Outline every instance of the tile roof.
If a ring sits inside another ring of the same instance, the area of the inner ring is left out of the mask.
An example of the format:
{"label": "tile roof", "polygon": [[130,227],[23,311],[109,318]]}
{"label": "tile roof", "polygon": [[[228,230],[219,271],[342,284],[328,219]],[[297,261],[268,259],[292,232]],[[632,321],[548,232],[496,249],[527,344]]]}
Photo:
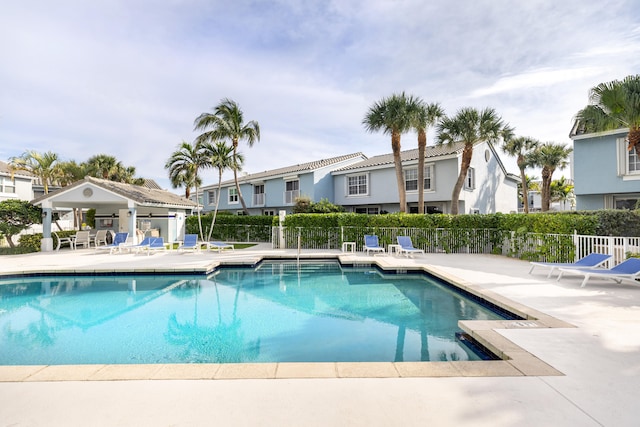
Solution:
{"label": "tile roof", "polygon": [[[360,157],[367,158],[362,152],[349,154],[325,159],[299,164],[285,167],[251,174],[238,176],[238,180],[240,183],[264,179],[277,176],[284,176],[297,173],[313,171],[318,169],[336,164],[348,160]],[[222,185],[227,185],[234,181],[232,180],[222,181]],[[211,187],[211,185],[205,186],[203,188]]]}
{"label": "tile roof", "polygon": [[136,185],[101,179],[87,176],[82,180],[76,182],[59,190],[39,197],[33,200],[33,204],[54,196],[60,192],[64,192],[87,183],[90,183],[104,189],[112,192],[121,196],[132,200],[141,205],[164,205],[179,206],[189,208],[195,207],[196,203],[168,191],[160,189],[154,189]]}
{"label": "tile roof", "polygon": [[[386,154],[372,157],[360,162],[338,169],[334,172],[353,170],[364,168],[394,164],[393,153]],[[425,152],[425,158],[431,158],[455,154],[456,154],[462,151],[464,144],[460,142],[452,145],[444,144],[443,145],[427,146]],[[401,160],[405,162],[419,159],[418,158],[418,148],[401,152]]]}

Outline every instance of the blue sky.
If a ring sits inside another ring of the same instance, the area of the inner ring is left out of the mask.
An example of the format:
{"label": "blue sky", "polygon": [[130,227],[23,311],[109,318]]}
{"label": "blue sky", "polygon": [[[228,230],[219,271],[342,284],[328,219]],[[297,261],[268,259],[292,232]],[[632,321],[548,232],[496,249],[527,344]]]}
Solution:
{"label": "blue sky", "polygon": [[[23,0],[3,3],[0,19],[0,159],[5,161],[28,150],[57,152],[63,160],[83,161],[98,153],[113,155],[128,166],[136,166],[138,175],[157,180],[165,189],[170,187],[163,164],[180,142],[194,140],[193,120],[228,96],[239,103],[247,119],[260,122],[262,140],[250,148],[242,145],[246,172],[250,173],[359,151],[371,156],[390,152],[390,139],[382,134],[367,134],[361,122],[369,106],[383,97],[403,91],[442,105],[451,116],[461,107],[492,107],[521,135],[568,144],[573,115],[588,102],[588,89],[597,84],[640,71],[640,5],[637,1],[553,0],[510,1],[506,0],[362,0],[311,1],[125,0]],[[402,149],[416,148],[415,134],[404,135]],[[207,185],[217,182],[213,171],[203,174]]]}

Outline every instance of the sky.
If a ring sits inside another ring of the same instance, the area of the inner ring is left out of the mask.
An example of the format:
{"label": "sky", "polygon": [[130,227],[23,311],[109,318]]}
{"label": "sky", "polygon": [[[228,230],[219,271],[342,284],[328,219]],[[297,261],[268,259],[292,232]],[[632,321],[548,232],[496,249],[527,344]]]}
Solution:
{"label": "sky", "polygon": [[[261,139],[251,147],[242,141],[239,148],[245,158],[243,172],[254,173],[359,151],[370,157],[391,152],[390,136],[367,132],[361,122],[371,104],[400,91],[440,104],[449,116],[464,107],[493,108],[519,135],[571,145],[568,135],[576,112],[588,104],[589,89],[602,82],[621,79],[640,70],[640,3],[636,0],[338,0],[332,1],[274,0],[270,1],[220,0],[23,0],[3,2],[0,8],[0,160],[5,161],[28,150],[57,152],[61,160],[84,161],[95,154],[107,154],[136,169],[136,175],[156,180],[163,188],[172,189],[164,165],[182,141],[192,142],[200,132],[194,131],[194,121],[202,112],[209,112],[226,97],[239,103],[246,121],[255,120],[260,124]],[[418,147],[415,134],[403,135],[402,150]],[[212,170],[203,172],[204,184],[217,184],[217,173]],[[435,143],[435,132],[430,130],[428,144]]]}

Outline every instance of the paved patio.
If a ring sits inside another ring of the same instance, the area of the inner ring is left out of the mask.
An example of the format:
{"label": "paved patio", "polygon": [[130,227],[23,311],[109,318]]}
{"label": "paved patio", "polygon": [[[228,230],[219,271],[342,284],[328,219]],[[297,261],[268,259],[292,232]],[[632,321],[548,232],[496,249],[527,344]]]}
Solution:
{"label": "paved patio", "polygon": [[[592,279],[585,288],[580,288],[580,277],[564,277],[561,282],[546,278],[545,270],[530,276],[527,262],[497,256],[429,254],[412,259],[355,254],[343,256],[345,262],[377,262],[387,268],[410,268],[426,266],[474,289],[514,301],[516,306],[547,319],[545,324],[485,330],[494,339],[517,347],[552,369],[535,376],[523,369],[508,376],[472,376],[478,373],[458,368],[456,374],[442,377],[393,374],[383,378],[371,378],[371,374],[333,375],[329,378],[301,378],[305,372],[275,370],[272,379],[257,379],[255,372],[249,372],[250,379],[223,379],[212,374],[209,379],[202,379],[201,371],[153,367],[146,377],[179,379],[126,380],[128,373],[106,375],[110,367],[85,366],[71,370],[38,367],[29,373],[19,372],[12,378],[11,368],[0,371],[0,426],[106,426],[121,425],[150,426],[249,425],[307,426],[346,425],[364,426],[413,425],[530,426],[636,426],[640,422],[633,410],[638,403],[640,386],[640,286]],[[34,271],[109,271],[125,269],[143,271],[174,269],[186,271],[206,271],[221,262],[255,262],[263,256],[296,256],[294,251],[270,250],[268,246],[262,245],[232,253],[117,255],[97,254],[92,250],[0,257],[0,274]],[[302,256],[337,256],[337,251],[303,251]],[[69,375],[77,375],[77,380],[69,381]],[[132,378],[140,378],[140,369]],[[66,376],[68,381],[55,380]]]}

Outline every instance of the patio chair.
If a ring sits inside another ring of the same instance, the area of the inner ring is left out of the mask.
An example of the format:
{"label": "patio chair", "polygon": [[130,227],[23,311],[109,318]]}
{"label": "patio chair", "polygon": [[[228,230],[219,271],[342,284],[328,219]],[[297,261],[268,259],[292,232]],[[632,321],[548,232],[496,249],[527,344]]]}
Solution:
{"label": "patio chair", "polygon": [[410,236],[397,236],[397,241],[400,248],[400,254],[404,254],[407,257],[412,256],[416,253],[423,253],[424,255],[424,250],[416,248],[413,245]]}
{"label": "patio chair", "polygon": [[547,278],[551,277],[552,273],[557,269],[562,268],[570,268],[574,267],[583,268],[596,268],[600,266],[609,259],[611,258],[611,255],[596,253],[592,253],[572,263],[562,263],[540,262],[530,262],[531,268],[528,274],[532,274],[533,269],[536,267],[545,267],[550,269]]}
{"label": "patio chair", "polygon": [[98,230],[94,238],[94,246],[97,247],[101,245],[107,245],[107,237],[110,232],[110,230]]}
{"label": "patio chair", "polygon": [[64,237],[60,237],[56,232],[52,232],[53,236],[54,234],[57,240],[56,251],[59,251],[60,247],[64,244],[68,244],[70,248],[71,249],[75,249],[74,238],[75,237],[70,236]]}
{"label": "patio chair", "polygon": [[128,237],[128,232],[117,232],[114,236],[111,244],[100,246],[95,246],[96,252],[105,250],[109,250],[109,253],[112,254],[116,251],[120,252],[123,248],[127,247],[126,244]]}
{"label": "patio chair", "polygon": [[81,245],[85,248],[90,248],[91,242],[91,240],[90,231],[78,231],[76,234],[74,244],[75,248],[77,248]]}
{"label": "patio chair", "polygon": [[235,248],[233,244],[230,244],[219,241],[212,241],[214,242],[209,242],[207,243],[207,247],[212,250],[217,251],[220,253],[224,250],[230,250],[234,252]]}
{"label": "patio chair", "polygon": [[624,280],[630,280],[637,284],[636,279],[640,279],[640,258],[630,258],[610,269],[586,268],[560,268],[560,273],[557,280],[560,280],[564,273],[579,275],[585,276],[581,286],[583,288],[591,277],[596,277],[614,280],[616,283],[620,283]]}
{"label": "patio chair", "polygon": [[385,253],[385,249],[379,245],[378,235],[364,235],[364,243],[363,250],[368,256],[372,252],[376,253],[378,252]]}
{"label": "patio chair", "polygon": [[178,248],[178,252],[186,251],[188,250],[195,251],[199,251],[200,249],[200,243],[199,245],[197,241],[198,237],[197,234],[185,234],[184,241],[180,244]]}
{"label": "patio chair", "polygon": [[147,255],[150,255],[152,251],[153,252],[160,251],[164,252],[167,250],[163,237],[157,237],[153,238],[150,239],[152,239],[149,245],[146,250],[147,250]]}

